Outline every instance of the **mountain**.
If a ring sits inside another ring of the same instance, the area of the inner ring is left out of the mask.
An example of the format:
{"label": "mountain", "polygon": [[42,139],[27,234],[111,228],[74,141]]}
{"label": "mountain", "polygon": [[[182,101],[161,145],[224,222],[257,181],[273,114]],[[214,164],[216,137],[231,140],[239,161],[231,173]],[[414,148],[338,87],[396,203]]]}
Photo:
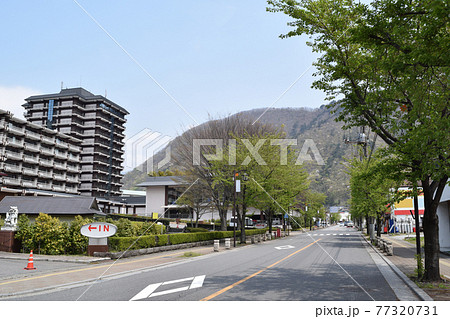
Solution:
{"label": "mountain", "polygon": [[[289,108],[257,109],[238,113],[238,115],[254,120],[258,119],[262,122],[281,128],[286,134],[286,138],[298,140],[297,150],[300,150],[307,139],[311,139],[317,147],[324,163],[323,165],[318,165],[316,161],[303,163],[310,175],[311,186],[313,190],[327,195],[326,205],[331,206],[341,206],[346,205],[349,198],[349,178],[345,172],[344,159],[358,155],[355,145],[344,143],[344,136],[354,140],[358,137],[359,130],[342,131],[342,123],[335,121],[337,115],[331,113],[324,105],[317,109],[301,108]],[[143,181],[147,175],[141,170],[135,169],[123,176],[124,189],[139,189],[134,186]],[[156,163],[163,159],[165,154],[162,150],[155,157],[154,162]],[[309,150],[308,154],[314,159],[313,153]],[[176,146],[177,138],[171,143]]]}

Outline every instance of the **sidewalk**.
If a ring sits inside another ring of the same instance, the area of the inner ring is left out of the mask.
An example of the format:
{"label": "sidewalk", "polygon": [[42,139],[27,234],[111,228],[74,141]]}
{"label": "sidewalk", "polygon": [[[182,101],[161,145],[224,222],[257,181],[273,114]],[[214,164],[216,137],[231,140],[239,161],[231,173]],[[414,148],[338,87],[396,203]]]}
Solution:
{"label": "sidewalk", "polygon": [[[81,263],[85,264],[94,263],[101,261],[110,260],[110,258],[103,258],[86,256],[78,255],[41,255],[33,253],[33,261],[57,261],[64,262]],[[24,260],[28,260],[30,253],[12,253],[8,252],[0,251],[0,259]]]}
{"label": "sidewalk", "polygon": [[[393,251],[393,256],[383,256],[390,261],[407,276],[414,276],[417,265],[417,262],[415,258],[416,250],[415,244],[410,243],[404,240],[405,237],[414,235],[400,235],[394,236],[386,234],[382,234],[382,238],[392,242],[394,248]],[[435,289],[422,287],[423,290],[435,300],[450,300],[450,289]],[[440,253],[440,274],[450,282],[450,256]],[[424,258],[423,253],[422,249],[422,258]]]}
{"label": "sidewalk", "polygon": [[[382,234],[382,238],[388,240],[392,242],[394,247],[394,256],[387,256],[387,258],[393,262],[399,269],[407,275],[411,275],[415,274],[415,270],[417,265],[415,258],[416,250],[416,245],[406,241],[404,239],[409,236],[410,237],[414,235],[408,235],[390,236],[386,234]],[[440,253],[440,270],[441,274],[450,280],[450,256]],[[422,259],[423,257],[423,249],[422,252]]]}

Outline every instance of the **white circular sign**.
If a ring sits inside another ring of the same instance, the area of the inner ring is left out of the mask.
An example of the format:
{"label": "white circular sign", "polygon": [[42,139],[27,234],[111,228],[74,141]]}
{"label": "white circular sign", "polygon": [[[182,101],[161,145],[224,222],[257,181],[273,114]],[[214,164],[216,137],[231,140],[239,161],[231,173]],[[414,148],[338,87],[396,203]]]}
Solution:
{"label": "white circular sign", "polygon": [[118,228],[114,225],[109,223],[98,222],[96,223],[87,224],[81,227],[81,234],[84,236],[92,238],[103,238],[112,236],[116,233],[117,229]]}

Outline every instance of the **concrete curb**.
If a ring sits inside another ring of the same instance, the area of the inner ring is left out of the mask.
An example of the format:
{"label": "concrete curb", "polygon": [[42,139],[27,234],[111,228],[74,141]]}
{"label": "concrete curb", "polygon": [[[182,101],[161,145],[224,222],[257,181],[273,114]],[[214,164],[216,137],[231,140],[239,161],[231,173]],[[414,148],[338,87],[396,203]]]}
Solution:
{"label": "concrete curb", "polygon": [[[65,256],[64,255],[60,256],[55,256],[55,258],[48,257],[44,255],[40,256],[34,255],[33,258],[34,261],[40,261],[61,262],[77,263],[86,264],[109,260],[112,258],[104,257],[100,257],[94,258],[96,257],[92,257],[89,259],[77,259],[65,258]],[[29,256],[30,255],[24,256],[13,256],[15,255],[10,256],[0,255],[0,259],[19,260],[28,260]]]}
{"label": "concrete curb", "polygon": [[384,260],[395,273],[398,277],[399,276],[408,287],[423,301],[433,301],[433,299],[420,288],[412,281],[397,267],[377,249],[361,234],[360,233],[361,236],[370,247]]}

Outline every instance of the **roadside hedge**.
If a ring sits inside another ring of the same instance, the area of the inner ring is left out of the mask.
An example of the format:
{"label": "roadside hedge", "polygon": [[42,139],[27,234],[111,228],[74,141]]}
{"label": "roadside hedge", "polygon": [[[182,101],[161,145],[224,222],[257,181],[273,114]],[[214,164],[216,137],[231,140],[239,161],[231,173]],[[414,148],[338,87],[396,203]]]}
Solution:
{"label": "roadside hedge", "polygon": [[[138,239],[138,237],[111,237],[108,239],[110,251],[123,251],[129,249],[135,250],[136,249],[150,248],[159,246],[172,245],[194,242],[205,241],[217,239],[229,238],[233,237],[233,231],[215,231],[213,232],[183,233],[143,236]],[[246,235],[249,236],[266,233],[266,229],[257,229],[253,230],[246,230]],[[236,231],[236,236],[239,237],[241,231]],[[129,246],[135,242],[135,244],[131,247]]]}

